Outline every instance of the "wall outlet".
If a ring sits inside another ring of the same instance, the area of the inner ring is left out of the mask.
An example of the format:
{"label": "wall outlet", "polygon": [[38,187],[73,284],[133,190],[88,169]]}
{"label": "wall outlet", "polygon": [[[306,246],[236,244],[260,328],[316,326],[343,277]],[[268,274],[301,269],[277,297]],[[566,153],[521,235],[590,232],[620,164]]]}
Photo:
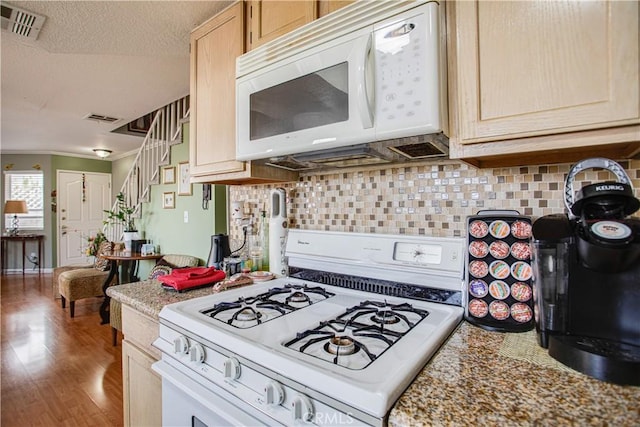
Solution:
{"label": "wall outlet", "polygon": [[188,223],[189,221],[189,215],[188,211],[184,211],[183,218],[184,216],[184,223]]}

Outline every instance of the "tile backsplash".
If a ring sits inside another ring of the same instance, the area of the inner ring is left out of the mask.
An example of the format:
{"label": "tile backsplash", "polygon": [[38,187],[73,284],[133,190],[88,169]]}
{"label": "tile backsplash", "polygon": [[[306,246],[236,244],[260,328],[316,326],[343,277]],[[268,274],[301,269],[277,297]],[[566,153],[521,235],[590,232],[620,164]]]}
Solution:
{"label": "tile backsplash", "polygon": [[[281,187],[286,190],[288,215],[290,227],[304,229],[454,237],[464,236],[466,217],[484,209],[513,209],[534,219],[548,214],[564,212],[564,180],[572,165],[568,164],[481,169],[456,161],[440,161],[436,163],[411,164],[401,167],[303,175],[298,182],[273,185],[231,186],[229,192],[230,201],[243,201],[246,214],[257,216],[262,208],[269,212],[269,193],[272,188]],[[616,179],[608,170],[588,170],[577,175],[574,187],[575,191],[590,183]],[[632,180],[636,197],[640,197],[640,159],[619,162]],[[241,238],[241,228],[233,220],[230,224],[231,238]]]}

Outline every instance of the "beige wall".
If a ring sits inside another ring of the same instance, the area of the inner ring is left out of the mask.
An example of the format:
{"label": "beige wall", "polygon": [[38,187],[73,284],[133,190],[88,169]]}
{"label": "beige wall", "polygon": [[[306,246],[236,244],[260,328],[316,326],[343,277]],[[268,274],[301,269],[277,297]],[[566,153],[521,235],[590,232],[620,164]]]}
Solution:
{"label": "beige wall", "polygon": [[[462,162],[448,161],[377,170],[340,172],[304,176],[297,182],[277,185],[286,189],[290,226],[305,229],[436,236],[442,237],[465,236],[466,217],[484,209],[514,209],[534,218],[549,214],[564,212],[564,179],[573,164],[517,167],[494,169],[477,169]],[[230,186],[230,201],[243,200],[247,213],[252,212],[256,215],[265,204],[269,212],[268,195],[274,185]],[[607,170],[581,172],[576,178],[576,190],[589,182],[599,182],[607,179],[616,180]],[[640,160],[620,161],[633,182],[636,197],[640,197]],[[233,238],[241,238],[240,228],[232,222],[229,230]]]}

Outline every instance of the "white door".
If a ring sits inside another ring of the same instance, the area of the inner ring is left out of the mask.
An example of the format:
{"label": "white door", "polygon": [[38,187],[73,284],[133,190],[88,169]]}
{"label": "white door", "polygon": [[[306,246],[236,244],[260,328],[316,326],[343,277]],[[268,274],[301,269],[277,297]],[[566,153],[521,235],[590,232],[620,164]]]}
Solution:
{"label": "white door", "polygon": [[58,266],[91,263],[94,259],[85,254],[89,236],[94,236],[103,228],[103,211],[111,208],[111,174],[87,172],[58,171],[57,178],[58,216]]}

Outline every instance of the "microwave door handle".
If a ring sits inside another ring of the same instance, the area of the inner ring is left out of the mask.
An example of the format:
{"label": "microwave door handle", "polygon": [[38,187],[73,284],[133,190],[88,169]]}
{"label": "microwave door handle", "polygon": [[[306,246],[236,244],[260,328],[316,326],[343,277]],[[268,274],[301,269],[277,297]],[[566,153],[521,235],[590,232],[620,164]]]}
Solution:
{"label": "microwave door handle", "polygon": [[365,38],[361,38],[358,42],[356,49],[355,63],[357,76],[359,77],[356,90],[356,103],[362,122],[363,128],[367,129],[373,127],[373,110],[372,106],[373,102],[373,88],[374,80],[373,76],[374,68],[370,63],[372,55],[371,53],[372,37],[371,33]]}

